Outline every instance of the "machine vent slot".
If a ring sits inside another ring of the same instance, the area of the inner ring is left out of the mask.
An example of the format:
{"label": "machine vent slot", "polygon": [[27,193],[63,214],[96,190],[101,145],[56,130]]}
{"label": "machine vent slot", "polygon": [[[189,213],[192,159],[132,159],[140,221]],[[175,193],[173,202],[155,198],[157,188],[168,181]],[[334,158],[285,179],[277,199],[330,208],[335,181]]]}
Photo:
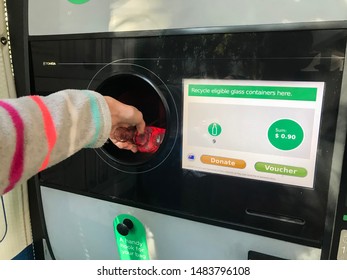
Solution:
{"label": "machine vent slot", "polygon": [[300,218],[287,216],[278,214],[264,212],[250,209],[246,209],[246,213],[249,215],[257,217],[259,217],[267,219],[275,220],[283,222],[295,224],[299,225],[303,225],[305,224],[305,220]]}

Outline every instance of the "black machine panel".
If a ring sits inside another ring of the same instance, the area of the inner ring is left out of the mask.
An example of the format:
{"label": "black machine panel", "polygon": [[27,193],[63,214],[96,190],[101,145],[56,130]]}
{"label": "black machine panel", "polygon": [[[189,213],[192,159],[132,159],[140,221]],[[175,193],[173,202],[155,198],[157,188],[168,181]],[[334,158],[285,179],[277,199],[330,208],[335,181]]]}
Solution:
{"label": "black machine panel", "polygon": [[[92,89],[119,99],[124,102],[138,107],[144,114],[146,123],[166,129],[164,140],[156,154],[134,154],[128,151],[121,151],[108,142],[100,150],[86,149],[40,174],[41,185],[146,209],[230,228],[238,229],[316,247],[321,247],[328,207],[327,203],[342,79],[347,34],[346,30],[305,30],[307,31],[253,32],[150,36],[117,36],[103,35],[31,37],[30,46],[33,78],[32,83],[32,92],[44,95],[66,88]],[[183,83],[183,79],[202,79],[324,82],[325,84],[313,189],[303,187],[186,169],[182,169]]]}

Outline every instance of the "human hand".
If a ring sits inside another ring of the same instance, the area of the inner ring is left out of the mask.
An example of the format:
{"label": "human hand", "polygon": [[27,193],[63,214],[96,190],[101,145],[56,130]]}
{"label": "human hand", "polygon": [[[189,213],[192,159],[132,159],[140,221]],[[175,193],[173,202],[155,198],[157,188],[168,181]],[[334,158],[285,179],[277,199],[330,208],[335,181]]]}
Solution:
{"label": "human hand", "polygon": [[105,99],[111,112],[112,126],[110,134],[110,139],[118,148],[123,149],[131,150],[133,153],[137,152],[137,147],[134,143],[117,141],[114,136],[117,128],[122,127],[135,127],[139,134],[143,134],[145,130],[145,124],[142,113],[136,108],[132,106],[123,103],[113,98],[108,96],[104,96]]}

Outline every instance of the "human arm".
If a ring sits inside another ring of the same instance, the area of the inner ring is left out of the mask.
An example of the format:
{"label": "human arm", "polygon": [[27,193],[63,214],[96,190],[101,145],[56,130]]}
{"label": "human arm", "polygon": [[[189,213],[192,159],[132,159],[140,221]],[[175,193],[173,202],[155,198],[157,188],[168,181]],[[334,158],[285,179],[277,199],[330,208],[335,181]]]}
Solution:
{"label": "human arm", "polygon": [[[119,102],[109,97],[104,97],[96,92],[84,90],[64,90],[45,97],[37,96],[28,96],[15,99],[0,100],[0,195],[9,191],[17,184],[28,179],[40,171],[65,159],[83,148],[94,148],[101,147],[110,136],[111,131],[122,125],[128,126],[133,125],[137,126],[140,132],[145,126],[141,113],[135,108]],[[130,149],[132,147],[119,147]]]}

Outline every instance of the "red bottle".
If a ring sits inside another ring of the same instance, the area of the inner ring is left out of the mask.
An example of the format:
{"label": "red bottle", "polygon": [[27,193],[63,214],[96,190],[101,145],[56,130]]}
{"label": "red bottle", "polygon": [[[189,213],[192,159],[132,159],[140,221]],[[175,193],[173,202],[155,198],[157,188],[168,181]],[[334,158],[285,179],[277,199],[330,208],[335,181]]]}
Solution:
{"label": "red bottle", "polygon": [[155,153],[158,149],[163,141],[166,129],[151,126],[147,126],[143,134],[138,133],[135,127],[126,128],[122,127],[116,129],[114,137],[117,141],[124,142],[129,142],[134,143],[137,147],[139,152],[150,153]]}

